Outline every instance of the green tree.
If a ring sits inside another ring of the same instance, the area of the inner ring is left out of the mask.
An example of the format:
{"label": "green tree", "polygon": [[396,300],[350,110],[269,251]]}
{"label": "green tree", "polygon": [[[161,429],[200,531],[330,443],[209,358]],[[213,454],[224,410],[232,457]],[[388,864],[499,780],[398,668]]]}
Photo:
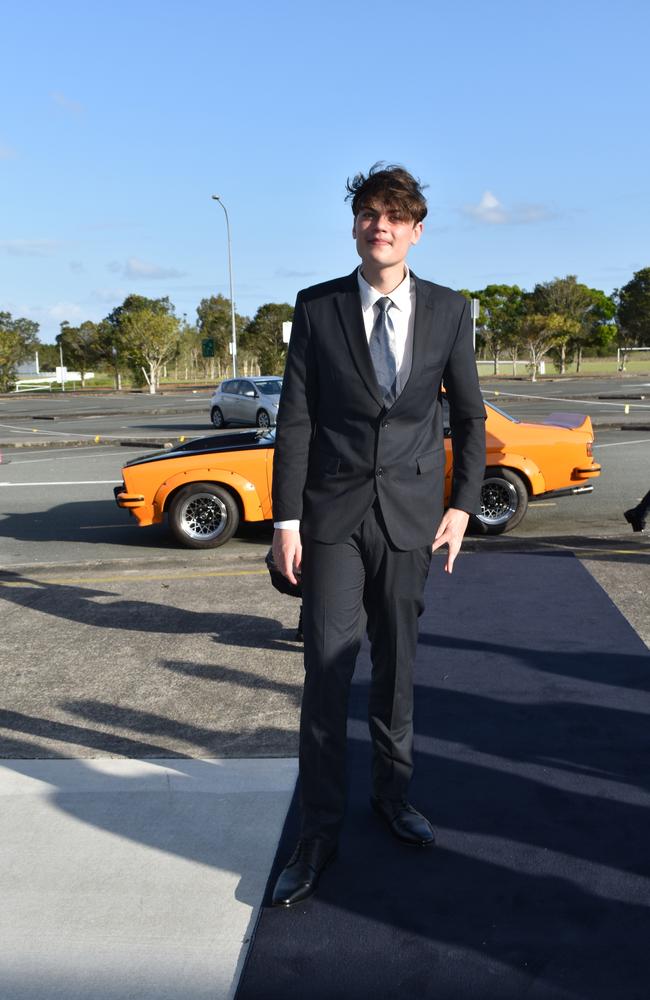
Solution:
{"label": "green tree", "polygon": [[618,329],[613,321],[616,313],[616,305],[612,297],[607,295],[603,291],[586,286],[590,299],[590,306],[581,323],[581,328],[578,336],[571,339],[570,344],[574,350],[574,357],[576,365],[576,372],[580,371],[584,349],[600,353],[607,352],[615,341]]}
{"label": "green tree", "polygon": [[[202,300],[197,308],[199,339],[210,338],[214,340],[215,348],[213,365],[217,364],[220,376],[230,362],[230,346],[232,339],[232,328],[231,305],[229,299],[219,294]],[[238,343],[249,321],[247,317],[235,313],[235,328]],[[209,377],[214,378],[214,366]]]}
{"label": "green tree", "polygon": [[499,373],[498,365],[502,352],[508,348],[512,349],[517,339],[520,321],[524,311],[523,300],[524,292],[516,285],[501,285],[493,284],[473,294],[480,302],[478,325],[485,348],[494,361],[494,375]]}
{"label": "green tree", "polygon": [[617,318],[619,327],[618,340],[622,354],[621,371],[625,370],[627,359],[627,351],[630,347],[643,346],[650,346],[650,268],[644,268],[634,273],[633,278],[624,286],[620,289],[615,290],[614,296],[617,306]]}
{"label": "green tree", "polygon": [[84,387],[86,373],[96,366],[101,357],[98,332],[98,324],[87,320],[77,327],[72,326],[64,320],[61,324],[61,331],[56,338],[56,343],[62,350],[65,366],[79,371],[81,377],[81,386]]}
{"label": "green tree", "polygon": [[38,324],[26,318],[18,318],[14,320],[9,312],[0,312],[0,392],[5,392],[13,388],[17,366],[34,354],[38,346]]}
{"label": "green tree", "polygon": [[[569,275],[563,278],[556,278],[551,281],[537,284],[532,294],[532,308],[534,313],[556,317],[554,323],[557,329],[557,337],[550,351],[559,370],[560,375],[566,374],[567,355],[575,346],[586,326],[588,315],[592,307],[592,300],[587,286],[578,283],[576,275]],[[565,317],[567,322],[563,330],[557,317]]]}
{"label": "green tree", "polygon": [[566,338],[577,332],[579,328],[578,321],[570,319],[565,315],[560,313],[543,314],[531,311],[524,316],[520,324],[519,335],[523,346],[527,349],[529,356],[529,367],[531,374],[531,381],[535,382],[541,361],[549,352]]}
{"label": "green tree", "polygon": [[293,318],[293,307],[286,303],[268,303],[259,307],[255,316],[248,325],[242,337],[242,346],[247,350],[258,357],[260,368],[263,374],[283,374],[286,359],[287,347],[282,338],[282,322],[291,322]]}
{"label": "green tree", "polygon": [[134,374],[143,373],[148,383],[150,394],[157,391],[164,366],[175,358],[179,348],[179,322],[174,313],[174,307],[168,298],[153,299],[131,294],[106,318],[114,333],[113,344],[119,357],[126,358]]}

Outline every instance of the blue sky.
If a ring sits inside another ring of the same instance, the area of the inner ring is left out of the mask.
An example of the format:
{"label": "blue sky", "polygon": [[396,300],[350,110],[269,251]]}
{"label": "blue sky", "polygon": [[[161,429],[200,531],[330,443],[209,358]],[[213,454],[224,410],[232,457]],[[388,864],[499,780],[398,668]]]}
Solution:
{"label": "blue sky", "polygon": [[249,316],[265,301],[293,301],[299,288],[352,270],[357,263],[344,187],[346,178],[378,160],[403,163],[429,185],[425,235],[409,260],[416,273],[452,287],[479,288],[496,281],[526,286],[569,273],[609,292],[650,262],[650,133],[647,119],[650,4],[642,0],[448,2],[292,3],[119,0],[33,2],[3,4],[0,70],[0,309],[39,321],[42,341],[53,341],[61,321],[99,320],[132,291],[155,298],[166,294],[191,321],[201,297],[229,291],[225,218],[211,194],[221,194],[231,216],[235,304]]}

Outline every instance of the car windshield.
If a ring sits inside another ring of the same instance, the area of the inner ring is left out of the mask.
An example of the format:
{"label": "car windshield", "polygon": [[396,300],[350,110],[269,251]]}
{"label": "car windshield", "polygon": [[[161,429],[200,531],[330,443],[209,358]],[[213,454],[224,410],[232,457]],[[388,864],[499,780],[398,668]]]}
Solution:
{"label": "car windshield", "polygon": [[282,388],[282,379],[273,379],[275,380],[261,381],[256,381],[255,385],[260,392],[266,395],[279,395]]}
{"label": "car windshield", "polygon": [[503,417],[512,422],[520,423],[520,421],[501,409],[492,402],[485,401],[487,405],[498,413]]}

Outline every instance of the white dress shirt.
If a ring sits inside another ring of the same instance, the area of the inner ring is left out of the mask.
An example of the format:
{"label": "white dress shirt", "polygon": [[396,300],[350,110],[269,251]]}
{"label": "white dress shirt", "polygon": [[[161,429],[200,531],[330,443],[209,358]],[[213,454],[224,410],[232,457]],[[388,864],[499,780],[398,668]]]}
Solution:
{"label": "white dress shirt", "polygon": [[394,349],[396,360],[397,376],[396,391],[399,396],[410,375],[412,360],[414,319],[415,315],[415,284],[411,279],[409,269],[405,265],[405,275],[401,283],[387,295],[370,285],[364,278],[360,267],[357,273],[366,337],[369,343],[374,324],[379,314],[378,299],[385,297],[389,298],[392,304],[389,313],[395,335]]}
{"label": "white dress shirt", "polygon": [[[389,298],[392,304],[389,311],[395,335],[394,347],[397,367],[396,392],[398,397],[404,387],[411,372],[413,344],[413,336],[415,313],[415,282],[411,280],[409,269],[405,264],[405,274],[401,283],[387,295],[369,284],[358,267],[357,274],[365,333],[368,343],[375,322],[379,314],[378,299],[385,297]],[[274,522],[274,528],[299,530],[300,520]]]}

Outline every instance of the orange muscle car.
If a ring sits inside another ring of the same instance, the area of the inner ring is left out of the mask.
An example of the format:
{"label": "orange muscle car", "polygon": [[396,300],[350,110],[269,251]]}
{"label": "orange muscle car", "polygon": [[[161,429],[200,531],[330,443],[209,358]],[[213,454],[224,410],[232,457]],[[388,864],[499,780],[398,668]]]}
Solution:
{"label": "orange muscle car", "polygon": [[[271,520],[271,494],[274,430],[226,432],[201,438],[130,461],[122,468],[124,483],[114,489],[117,505],[130,511],[141,526],[159,523],[167,516],[171,531],[181,544],[198,549],[222,545],[234,534],[240,522]],[[553,496],[590,492],[594,489],[589,481],[600,474],[600,465],[592,460],[593,429],[590,418],[575,414],[555,413],[542,423],[519,422],[493,405],[486,403],[487,464],[477,519],[483,532],[495,535],[512,529],[523,519],[529,502]],[[452,466],[451,439],[446,435],[446,498],[450,495]]]}

